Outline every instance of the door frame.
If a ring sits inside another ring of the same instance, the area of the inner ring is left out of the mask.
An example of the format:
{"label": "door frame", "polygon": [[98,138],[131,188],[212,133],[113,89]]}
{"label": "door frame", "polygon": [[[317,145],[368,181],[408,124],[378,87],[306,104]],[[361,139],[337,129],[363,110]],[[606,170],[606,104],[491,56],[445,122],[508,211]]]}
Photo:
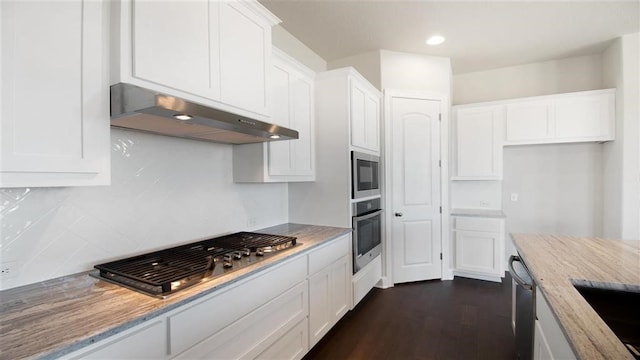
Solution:
{"label": "door frame", "polygon": [[450,97],[448,93],[442,92],[390,89],[383,89],[383,98],[384,130],[381,139],[384,151],[384,155],[381,160],[384,175],[383,179],[385,220],[385,225],[383,248],[383,267],[382,288],[393,287],[393,263],[392,230],[393,212],[391,208],[393,203],[393,197],[392,193],[393,185],[390,168],[386,163],[392,156],[392,150],[393,146],[391,132],[391,123],[390,104],[391,98],[398,97],[441,101],[441,117],[440,132],[441,186],[440,197],[442,209],[441,224],[441,246],[443,257],[441,264],[442,280],[453,280],[453,274],[451,268],[451,240],[449,198],[449,160],[450,146],[449,142],[450,116]]}

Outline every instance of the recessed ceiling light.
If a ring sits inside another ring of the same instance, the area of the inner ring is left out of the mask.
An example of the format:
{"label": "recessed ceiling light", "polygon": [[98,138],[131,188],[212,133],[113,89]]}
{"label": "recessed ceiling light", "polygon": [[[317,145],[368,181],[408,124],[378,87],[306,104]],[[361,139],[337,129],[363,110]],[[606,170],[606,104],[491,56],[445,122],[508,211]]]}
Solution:
{"label": "recessed ceiling light", "polygon": [[177,114],[173,117],[179,120],[183,120],[184,121],[192,119],[192,116],[184,114]]}
{"label": "recessed ceiling light", "polygon": [[442,36],[438,35],[434,35],[427,39],[426,44],[433,46],[441,44],[445,41],[445,38]]}
{"label": "recessed ceiling light", "polygon": [[274,139],[278,139],[281,137],[278,135],[274,134],[269,136],[271,137],[269,138]]}

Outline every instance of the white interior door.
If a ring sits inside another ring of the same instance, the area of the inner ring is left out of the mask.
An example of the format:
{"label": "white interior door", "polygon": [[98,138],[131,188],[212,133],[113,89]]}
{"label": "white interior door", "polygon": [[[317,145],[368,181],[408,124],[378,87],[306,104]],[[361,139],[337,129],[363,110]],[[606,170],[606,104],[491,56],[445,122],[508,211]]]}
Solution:
{"label": "white interior door", "polygon": [[393,282],[398,283],[442,278],[441,244],[441,217],[440,208],[441,204],[440,169],[440,101],[423,98],[397,96],[392,94],[388,102],[391,125],[391,155],[389,163],[391,174],[392,235],[393,271]]}

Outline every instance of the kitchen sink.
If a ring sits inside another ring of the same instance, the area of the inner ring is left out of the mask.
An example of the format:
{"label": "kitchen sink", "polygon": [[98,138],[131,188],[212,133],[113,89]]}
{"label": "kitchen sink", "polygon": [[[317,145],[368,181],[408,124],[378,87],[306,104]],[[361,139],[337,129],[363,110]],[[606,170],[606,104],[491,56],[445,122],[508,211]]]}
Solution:
{"label": "kitchen sink", "polygon": [[594,282],[582,280],[572,280],[574,286],[582,296],[590,305],[628,349],[636,359],[640,359],[640,285],[628,285]]}

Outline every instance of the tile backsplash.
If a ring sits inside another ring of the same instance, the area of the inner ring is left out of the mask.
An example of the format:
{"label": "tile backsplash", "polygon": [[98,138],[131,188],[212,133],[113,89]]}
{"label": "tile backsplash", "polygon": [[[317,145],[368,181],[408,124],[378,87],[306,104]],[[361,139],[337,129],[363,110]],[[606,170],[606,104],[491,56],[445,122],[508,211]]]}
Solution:
{"label": "tile backsplash", "polygon": [[111,134],[112,181],[110,186],[91,187],[23,188],[0,189],[0,263],[9,267],[11,273],[0,280],[0,289],[6,289],[88,270],[98,263],[225,233],[260,228],[287,222],[287,184],[234,184],[232,177],[232,146],[112,129]]}

